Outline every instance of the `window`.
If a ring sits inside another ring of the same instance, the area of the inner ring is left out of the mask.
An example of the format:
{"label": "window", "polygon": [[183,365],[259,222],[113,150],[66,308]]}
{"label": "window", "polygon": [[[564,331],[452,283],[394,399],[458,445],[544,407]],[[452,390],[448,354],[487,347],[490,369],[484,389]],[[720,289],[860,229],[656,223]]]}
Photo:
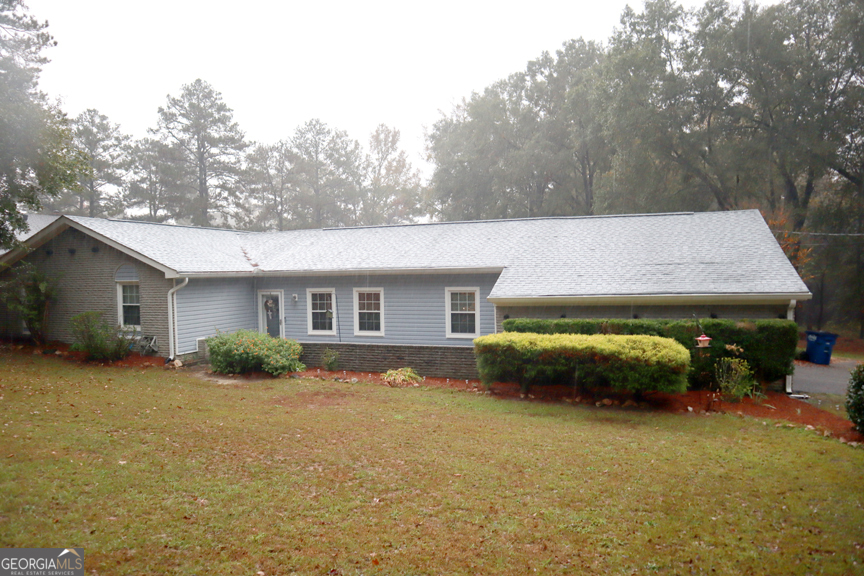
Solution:
{"label": "window", "polygon": [[354,333],[358,336],[384,336],[383,308],[383,289],[379,288],[354,288]]}
{"label": "window", "polygon": [[336,318],[335,291],[332,289],[307,289],[307,308],[308,334],[336,334],[335,326],[338,326],[338,318]]}
{"label": "window", "polygon": [[140,306],[140,292],[138,283],[127,283],[125,284],[118,284],[118,300],[119,306],[118,315],[120,320],[120,324],[125,327],[140,327],[141,323]]}
{"label": "window", "polygon": [[479,314],[478,310],[479,288],[446,288],[447,322],[447,338],[474,338],[479,335]]}

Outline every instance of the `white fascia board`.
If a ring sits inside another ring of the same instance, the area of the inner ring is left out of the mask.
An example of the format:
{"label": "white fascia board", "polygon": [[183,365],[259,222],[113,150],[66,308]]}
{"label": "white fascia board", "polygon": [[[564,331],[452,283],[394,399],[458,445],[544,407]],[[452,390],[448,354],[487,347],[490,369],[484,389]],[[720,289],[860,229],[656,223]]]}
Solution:
{"label": "white fascia board", "polygon": [[439,268],[367,268],[361,269],[317,270],[262,271],[257,269],[253,272],[242,271],[228,272],[199,272],[183,271],[179,272],[180,276],[200,279],[209,278],[226,278],[249,277],[259,278],[268,277],[298,277],[321,276],[352,276],[372,274],[377,275],[396,275],[415,274],[419,275],[452,274],[467,274],[471,273],[484,274],[501,273],[504,268],[500,267],[463,268],[459,267],[443,267]]}
{"label": "white fascia board", "polygon": [[179,278],[182,276],[177,271],[135,251],[120,243],[91,229],[72,220],[67,220],[69,226],[102,242],[146,264],[163,272],[168,279]]}
{"label": "white fascia board", "polygon": [[499,306],[559,306],[564,305],[587,306],[634,305],[682,305],[705,304],[782,304],[787,305],[792,300],[808,300],[813,296],[807,291],[806,293],[777,293],[725,294],[721,293],[713,294],[654,294],[632,295],[597,295],[585,296],[489,297],[488,301]]}

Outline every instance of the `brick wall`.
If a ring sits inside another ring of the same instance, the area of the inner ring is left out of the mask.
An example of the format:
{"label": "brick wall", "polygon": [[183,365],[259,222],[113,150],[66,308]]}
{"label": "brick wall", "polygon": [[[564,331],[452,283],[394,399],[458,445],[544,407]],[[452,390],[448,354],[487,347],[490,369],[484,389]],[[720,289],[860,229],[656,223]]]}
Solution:
{"label": "brick wall", "polygon": [[468,379],[474,379],[478,377],[473,347],[439,346],[411,346],[368,344],[343,344],[304,343],[301,360],[309,367],[321,367],[324,349],[330,348],[339,354],[339,369],[351,371],[385,372],[390,369],[409,367],[413,368],[422,376]]}
{"label": "brick wall", "polygon": [[69,328],[69,321],[73,316],[86,311],[102,311],[107,322],[118,325],[118,309],[116,284],[113,278],[117,269],[124,264],[133,264],[138,272],[141,304],[141,329],[144,334],[156,335],[161,356],[168,354],[167,293],[173,284],[161,272],[79,231],[69,228],[32,252],[24,259],[57,281],[59,290],[58,297],[49,310],[48,339],[71,343],[72,337]]}

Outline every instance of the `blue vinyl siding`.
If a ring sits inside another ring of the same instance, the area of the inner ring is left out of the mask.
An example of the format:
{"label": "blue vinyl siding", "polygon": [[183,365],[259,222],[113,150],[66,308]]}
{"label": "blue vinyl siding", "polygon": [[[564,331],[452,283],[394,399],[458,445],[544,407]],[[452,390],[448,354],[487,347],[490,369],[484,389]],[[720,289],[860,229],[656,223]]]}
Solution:
{"label": "blue vinyl siding", "polygon": [[197,349],[197,339],[215,335],[217,331],[224,332],[233,332],[240,329],[258,330],[256,295],[253,279],[191,279],[187,285],[176,293],[177,325],[177,354],[194,353]]}
{"label": "blue vinyl siding", "polygon": [[[447,313],[445,289],[449,287],[480,288],[478,294],[480,334],[489,334],[495,331],[494,307],[487,299],[499,274],[483,274],[376,275],[266,278],[257,279],[257,290],[285,290],[285,337],[304,342],[337,342],[383,344],[472,346],[472,338],[446,338]],[[383,288],[384,336],[354,336],[354,288]],[[309,335],[307,328],[307,291],[311,289],[336,289],[336,316],[333,322],[337,335]],[[294,293],[299,298],[296,302],[291,298]]]}

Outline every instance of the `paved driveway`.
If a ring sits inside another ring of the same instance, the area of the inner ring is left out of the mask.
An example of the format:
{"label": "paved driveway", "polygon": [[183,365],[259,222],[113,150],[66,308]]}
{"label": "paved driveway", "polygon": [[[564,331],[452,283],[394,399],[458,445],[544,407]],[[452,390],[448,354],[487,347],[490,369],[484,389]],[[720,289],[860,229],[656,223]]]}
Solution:
{"label": "paved driveway", "polygon": [[803,362],[795,362],[795,370],[793,378],[793,392],[799,392],[839,394],[846,395],[851,371],[859,363],[854,360],[842,360],[832,359],[831,364],[827,366]]}

